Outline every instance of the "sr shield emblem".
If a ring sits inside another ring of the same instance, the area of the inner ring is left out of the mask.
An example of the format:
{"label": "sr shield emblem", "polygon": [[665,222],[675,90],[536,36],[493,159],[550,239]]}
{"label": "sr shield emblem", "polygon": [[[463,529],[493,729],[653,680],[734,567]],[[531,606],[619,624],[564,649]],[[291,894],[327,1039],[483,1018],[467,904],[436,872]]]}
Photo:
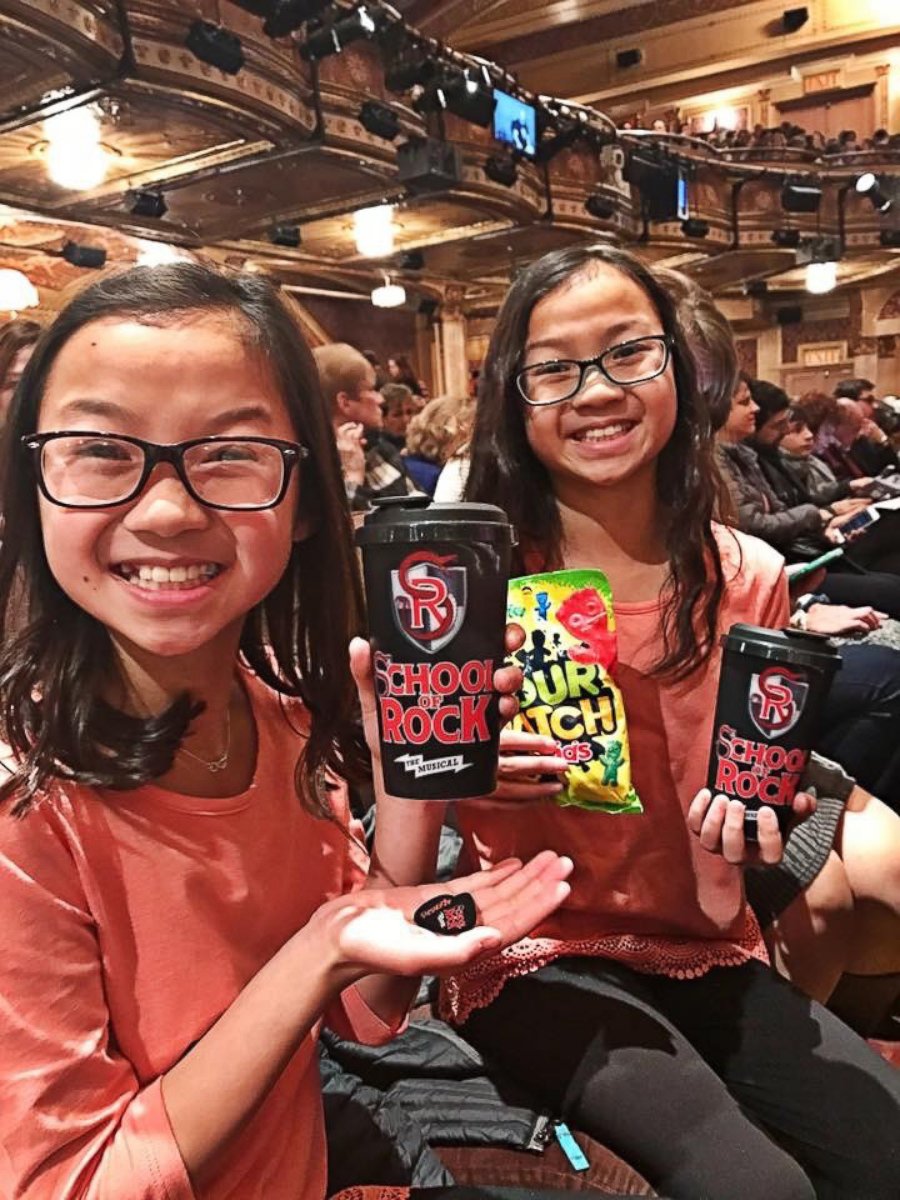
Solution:
{"label": "sr shield emblem", "polygon": [[752,675],[748,699],[749,714],[754,724],[763,736],[770,739],[782,736],[795,726],[803,712],[809,691],[809,685],[803,672],[793,672],[783,667],[773,666],[757,674]]}
{"label": "sr shield emblem", "polygon": [[449,565],[456,561],[453,555],[441,557],[427,551],[418,551],[404,558],[397,570],[391,571],[391,584],[394,619],[400,632],[414,645],[432,654],[448,644],[461,628],[465,615],[467,598],[466,571],[465,567]]}

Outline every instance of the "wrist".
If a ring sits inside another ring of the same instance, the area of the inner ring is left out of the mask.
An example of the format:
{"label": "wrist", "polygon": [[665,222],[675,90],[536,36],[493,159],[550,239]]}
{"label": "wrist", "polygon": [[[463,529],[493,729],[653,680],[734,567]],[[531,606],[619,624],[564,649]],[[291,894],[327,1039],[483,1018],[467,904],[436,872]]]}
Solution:
{"label": "wrist", "polygon": [[[292,941],[298,943],[298,968],[307,972],[311,969],[321,976],[322,1008],[343,991],[370,972],[360,964],[347,959],[342,947],[341,936],[344,927],[350,919],[358,914],[362,906],[354,902],[352,892],[322,904]],[[311,966],[307,956],[311,954]]]}

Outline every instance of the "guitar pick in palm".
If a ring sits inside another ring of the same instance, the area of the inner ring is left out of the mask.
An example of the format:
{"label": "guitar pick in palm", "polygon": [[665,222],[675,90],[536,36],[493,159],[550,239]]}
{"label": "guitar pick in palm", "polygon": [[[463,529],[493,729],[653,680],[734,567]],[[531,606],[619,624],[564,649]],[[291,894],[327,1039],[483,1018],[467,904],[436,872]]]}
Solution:
{"label": "guitar pick in palm", "polygon": [[414,921],[421,927],[438,934],[455,935],[474,928],[477,923],[477,916],[474,898],[470,893],[462,893],[455,895],[443,894],[428,901],[417,909],[414,915]]}

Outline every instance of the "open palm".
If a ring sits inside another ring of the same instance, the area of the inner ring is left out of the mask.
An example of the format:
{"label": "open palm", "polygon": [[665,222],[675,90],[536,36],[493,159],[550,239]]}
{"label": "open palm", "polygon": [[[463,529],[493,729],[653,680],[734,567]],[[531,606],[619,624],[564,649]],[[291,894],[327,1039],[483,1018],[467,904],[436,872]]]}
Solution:
{"label": "open palm", "polygon": [[[522,938],[559,906],[570,892],[566,879],[572,869],[572,861],[545,850],[524,866],[514,858],[486,870],[442,884],[366,890],[342,896],[324,906],[342,962],[369,973],[388,973],[407,976],[441,973],[461,966]],[[414,924],[413,915],[422,904],[442,894],[457,894],[467,891],[475,899],[478,923],[475,929],[453,936],[431,932]]]}

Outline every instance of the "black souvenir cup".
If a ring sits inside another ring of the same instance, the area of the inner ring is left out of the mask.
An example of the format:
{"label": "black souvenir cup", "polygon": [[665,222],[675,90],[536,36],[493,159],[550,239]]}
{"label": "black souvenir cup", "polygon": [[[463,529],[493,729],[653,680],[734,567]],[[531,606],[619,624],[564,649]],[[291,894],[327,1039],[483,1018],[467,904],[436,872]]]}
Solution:
{"label": "black souvenir cup", "polygon": [[825,636],[788,629],[779,631],[735,623],[723,640],[724,650],[715,717],[707,786],[716,794],[739,800],[746,806],[744,833],[747,841],[757,842],[758,809],[764,804],[773,808],[784,836],[792,813],[792,804],[817,734],[822,706],[841,660],[839,652]]}
{"label": "black souvenir cup", "polygon": [[390,794],[408,798],[441,800],[482,796],[494,791],[498,758],[499,708],[492,684],[494,670],[504,662],[505,600],[514,535],[505,513],[496,506],[472,503],[434,504],[424,495],[381,500],[355,535],[362,552],[385,787]]}

